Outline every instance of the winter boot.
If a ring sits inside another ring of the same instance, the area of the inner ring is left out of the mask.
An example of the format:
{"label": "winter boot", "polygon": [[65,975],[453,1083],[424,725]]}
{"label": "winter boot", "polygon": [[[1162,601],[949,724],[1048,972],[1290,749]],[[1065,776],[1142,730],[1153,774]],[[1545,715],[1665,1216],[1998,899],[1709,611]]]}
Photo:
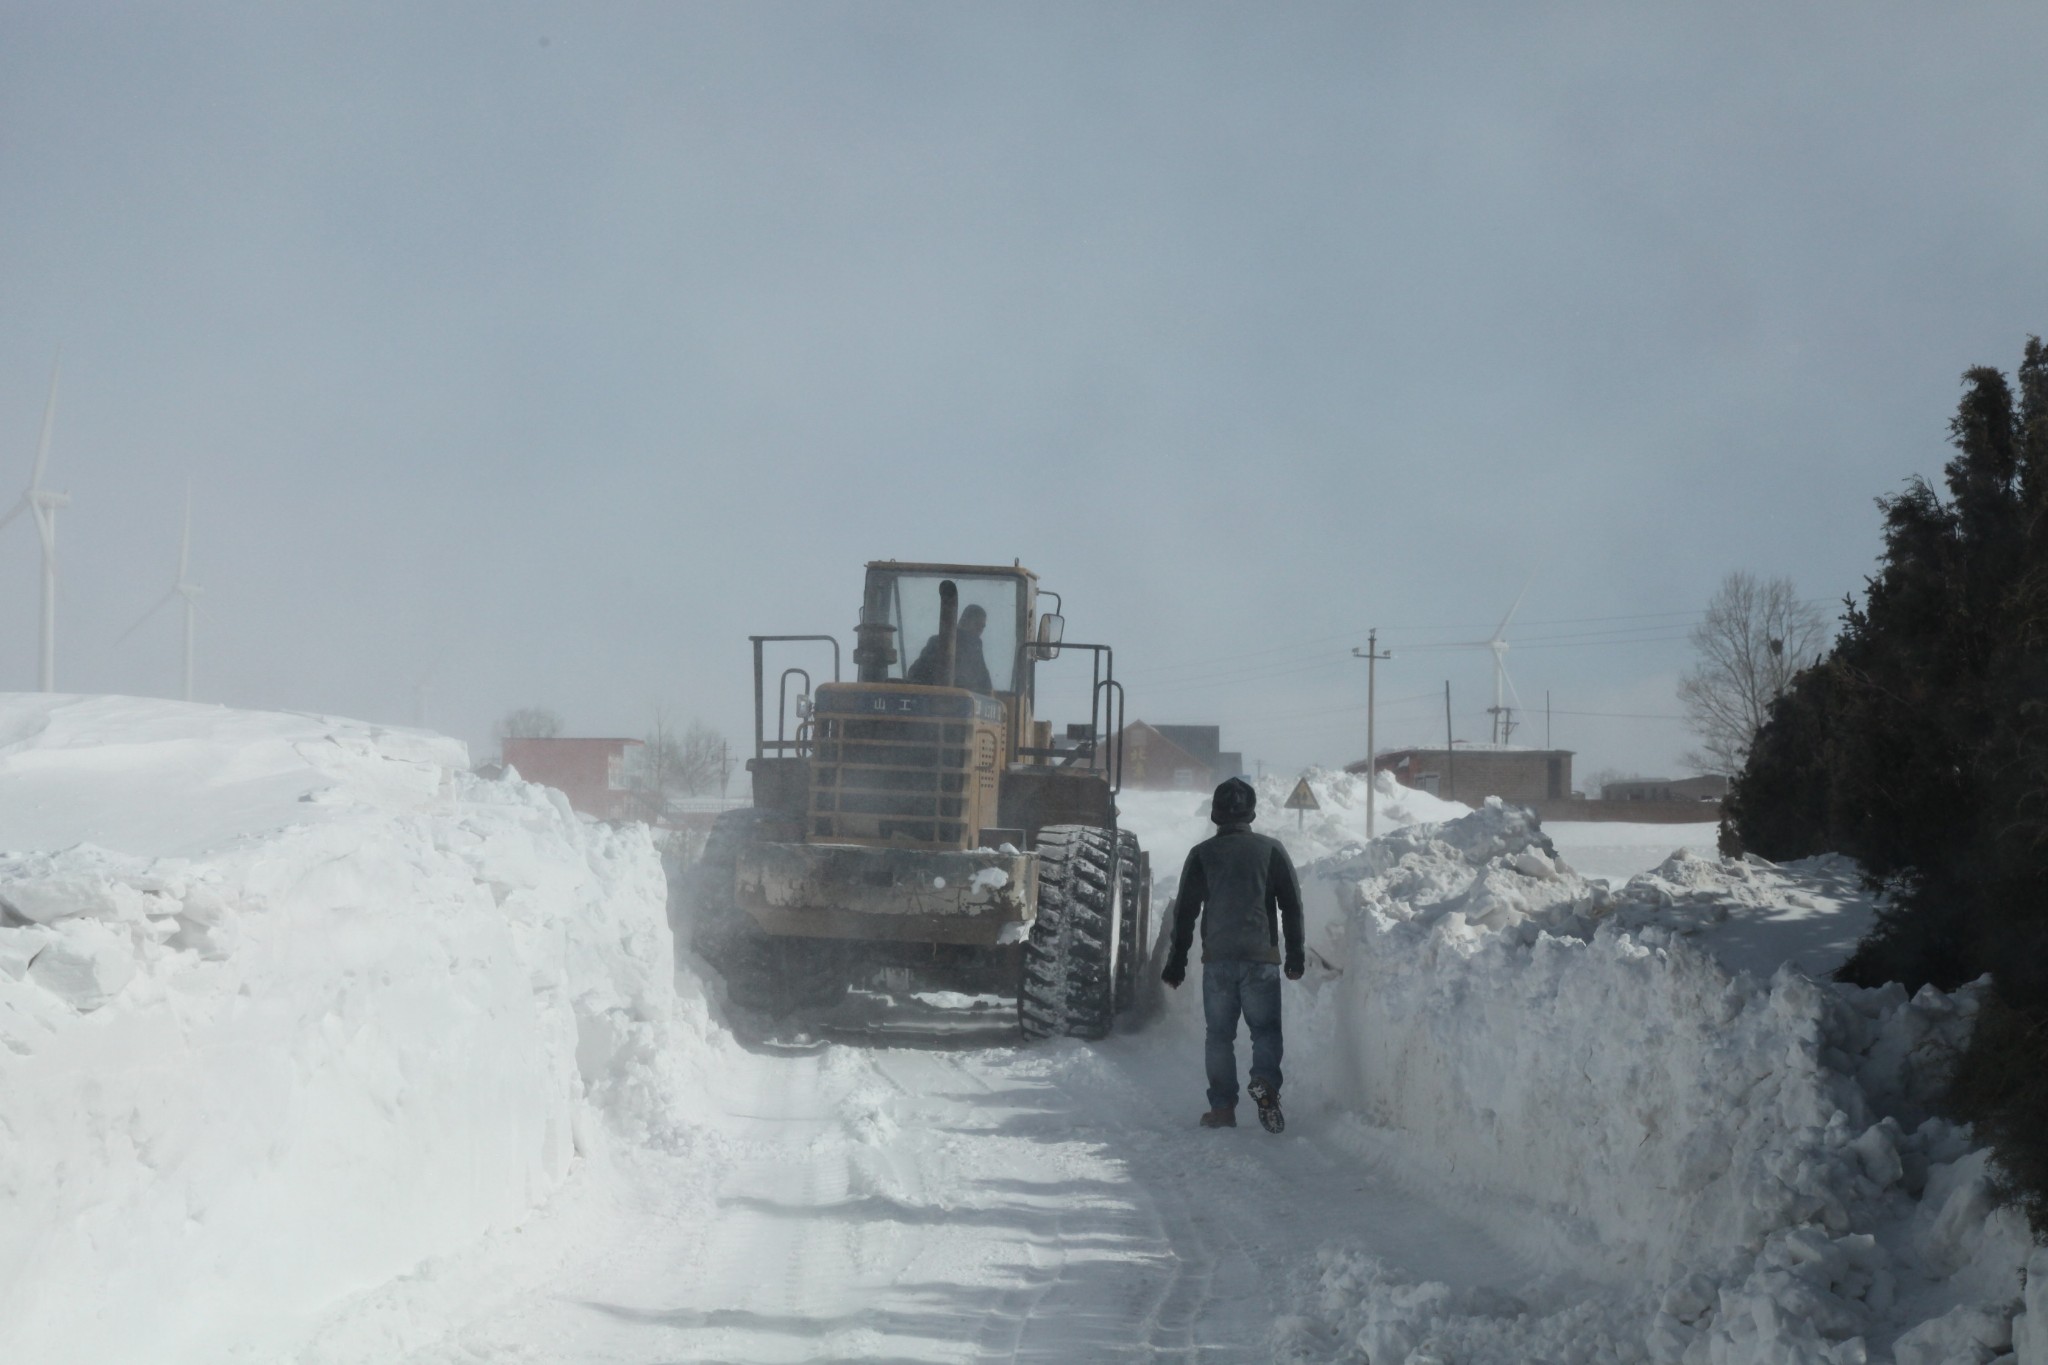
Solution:
{"label": "winter boot", "polygon": [[1206,1128],[1234,1128],[1236,1124],[1234,1107],[1220,1107],[1203,1112],[1199,1120],[1200,1126]]}
{"label": "winter boot", "polygon": [[1269,1132],[1278,1134],[1283,1131],[1285,1126],[1284,1116],[1280,1108],[1278,1091],[1260,1079],[1249,1082],[1248,1092],[1256,1104],[1261,1125]]}

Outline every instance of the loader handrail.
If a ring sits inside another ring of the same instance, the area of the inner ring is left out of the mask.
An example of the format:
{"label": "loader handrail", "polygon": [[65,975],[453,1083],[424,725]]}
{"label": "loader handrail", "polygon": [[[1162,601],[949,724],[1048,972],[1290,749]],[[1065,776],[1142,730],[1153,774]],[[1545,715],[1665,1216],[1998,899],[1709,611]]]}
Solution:
{"label": "loader handrail", "polygon": [[[1100,707],[1104,725],[1112,728],[1113,740],[1104,750],[1105,770],[1112,797],[1120,793],[1123,773],[1123,752],[1125,723],[1125,692],[1122,683],[1112,678],[1106,678],[1097,684],[1096,693],[1101,699]],[[1097,707],[1091,702],[1091,723]],[[1114,708],[1114,720],[1112,724],[1112,703]]]}
{"label": "loader handrail", "polygon": [[749,637],[753,650],[755,739],[757,760],[764,758],[772,748],[778,758],[791,749],[801,750],[804,744],[803,727],[799,726],[797,739],[783,739],[784,719],[780,703],[778,709],[778,737],[771,742],[765,735],[765,698],[764,645],[775,643],[826,642],[832,646],[834,683],[841,680],[841,651],[838,637],[822,634],[798,634],[794,635],[757,635]]}
{"label": "loader handrail", "polygon": [[783,670],[778,685],[778,711],[777,742],[779,747],[783,745],[788,710],[787,683],[792,675],[800,676],[803,681],[799,697],[799,715],[796,739],[800,746],[804,741],[804,733],[808,725],[803,699],[810,696],[812,689],[812,680],[808,670],[792,666]]}
{"label": "loader handrail", "polygon": [[1113,646],[1062,641],[1059,648],[1092,652],[1092,668],[1090,690],[1091,705],[1088,737],[1071,749],[1019,747],[1018,756],[1060,761],[1060,766],[1072,766],[1077,760],[1093,767],[1099,754],[1113,796],[1121,790],[1125,717],[1125,695],[1122,683],[1114,678]]}

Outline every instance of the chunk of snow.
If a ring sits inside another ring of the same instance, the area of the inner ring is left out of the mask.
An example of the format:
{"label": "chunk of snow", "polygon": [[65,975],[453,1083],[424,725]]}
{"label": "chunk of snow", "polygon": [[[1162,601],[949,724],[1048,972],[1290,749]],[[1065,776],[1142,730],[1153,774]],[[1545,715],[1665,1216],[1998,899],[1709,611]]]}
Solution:
{"label": "chunk of snow", "polygon": [[66,923],[46,944],[27,967],[27,979],[78,1011],[88,1012],[104,1006],[136,975],[135,947],[129,934],[113,926],[89,919]]}

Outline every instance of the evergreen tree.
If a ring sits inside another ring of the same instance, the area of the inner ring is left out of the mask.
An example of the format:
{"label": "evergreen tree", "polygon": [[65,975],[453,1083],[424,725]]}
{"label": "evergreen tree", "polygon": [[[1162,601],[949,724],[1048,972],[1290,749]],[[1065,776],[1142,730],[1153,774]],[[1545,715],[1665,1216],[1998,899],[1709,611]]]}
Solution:
{"label": "evergreen tree", "polygon": [[1849,981],[1952,987],[1989,972],[1995,987],[1952,1094],[1959,1114],[1976,1121],[2038,1229],[2048,1231],[2048,867],[2048,354],[2034,337],[2012,385],[1995,368],[1972,368],[1950,433],[1956,453],[1944,468],[1947,502],[1922,479],[1882,502],[1884,549],[1861,608],[1850,605],[1833,652],[1780,697],[1734,785],[1728,811],[1744,847],[1778,859],[1834,849],[1850,854],[1894,893],[1878,924],[1841,973]]}

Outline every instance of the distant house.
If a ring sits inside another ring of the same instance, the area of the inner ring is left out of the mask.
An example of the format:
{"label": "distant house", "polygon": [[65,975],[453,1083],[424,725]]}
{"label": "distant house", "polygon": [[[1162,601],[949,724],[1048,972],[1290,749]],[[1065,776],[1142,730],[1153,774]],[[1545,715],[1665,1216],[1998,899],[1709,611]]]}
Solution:
{"label": "distant house", "polygon": [[508,737],[503,740],[503,760],[524,779],[562,791],[575,811],[603,820],[629,819],[639,815],[639,806],[626,781],[628,763],[627,750],[641,746],[640,740],[620,738],[545,738]]}
{"label": "distant house", "polygon": [[1570,799],[1573,751],[1484,744],[1460,745],[1448,751],[1441,748],[1412,748],[1392,750],[1346,765],[1346,772],[1388,771],[1401,784],[1477,807],[1490,795],[1525,805]]}
{"label": "distant house", "polygon": [[1242,775],[1242,759],[1240,751],[1221,751],[1219,726],[1157,725],[1138,721],[1129,723],[1122,732],[1124,785],[1137,789],[1206,791],[1228,778]]}
{"label": "distant house", "polygon": [[1601,789],[1601,799],[1607,801],[1632,802],[1660,802],[1683,801],[1718,802],[1726,797],[1731,781],[1726,775],[1710,774],[1680,779],[1656,778],[1632,778],[1604,784]]}

